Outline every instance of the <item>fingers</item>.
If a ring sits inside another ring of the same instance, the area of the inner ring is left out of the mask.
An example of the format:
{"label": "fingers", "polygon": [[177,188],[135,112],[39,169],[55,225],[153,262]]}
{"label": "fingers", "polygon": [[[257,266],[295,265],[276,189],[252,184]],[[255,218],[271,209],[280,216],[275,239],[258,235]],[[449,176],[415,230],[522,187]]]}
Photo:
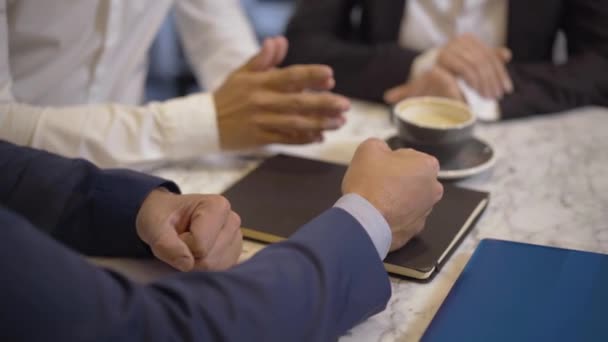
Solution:
{"label": "fingers", "polygon": [[242,250],[242,235],[240,229],[241,220],[237,214],[231,211],[228,215],[225,223],[207,256],[203,258],[197,258],[194,268],[200,270],[211,270],[213,271],[224,270],[232,266],[237,262]]}
{"label": "fingers", "polygon": [[392,151],[386,142],[380,139],[374,138],[369,138],[360,144],[355,153],[357,153],[357,151],[362,151],[359,153],[363,153],[366,149],[367,150],[371,149],[372,151],[374,150],[377,152],[381,151],[382,152],[390,152]]}
{"label": "fingers", "polygon": [[500,73],[500,77],[503,84],[504,89],[506,93],[512,93],[514,87],[511,78],[506,70],[505,64],[511,61],[512,55],[511,51],[509,49],[501,47],[501,48],[496,49],[495,53],[496,53],[498,57],[502,60],[503,64],[501,64]]}
{"label": "fingers", "polygon": [[[412,222],[404,225],[399,229],[394,229],[390,249],[392,251],[399,249],[412,239],[423,231],[427,220],[432,211],[433,207],[441,198],[443,194],[443,186],[439,181],[432,185],[433,191],[432,191],[434,198],[429,204],[430,205],[423,213]],[[432,163],[434,162],[430,161],[428,162]]]}
{"label": "fingers", "polygon": [[[421,80],[415,80],[410,87],[417,87],[420,89],[413,91],[413,96],[418,96],[422,95],[443,97],[458,100],[464,100],[455,77],[446,70],[440,67],[435,67],[424,74]],[[418,87],[418,83],[422,83],[422,85]]]}
{"label": "fingers", "polygon": [[414,95],[411,91],[409,84],[405,84],[398,86],[394,87],[386,91],[383,96],[386,103],[390,104],[394,104],[406,98]]}
{"label": "fingers", "polygon": [[420,192],[420,196],[415,203],[414,207],[419,214],[427,212],[440,200],[443,194],[443,186],[437,179],[440,168],[440,163],[435,157],[412,149],[400,149],[393,152],[404,160],[416,160],[416,163],[419,177],[418,182],[425,190]]}
{"label": "fingers", "polygon": [[247,71],[264,71],[277,66],[283,61],[287,53],[288,47],[288,42],[286,38],[282,37],[274,37],[265,39],[259,52],[248,61],[242,68]]}
{"label": "fingers", "polygon": [[496,49],[496,53],[501,59],[504,63],[507,63],[511,61],[512,57],[512,53],[510,49],[504,47],[500,47]]}
{"label": "fingers", "polygon": [[460,39],[448,44],[443,48],[439,58],[439,63],[453,74],[463,78],[468,84],[482,94],[484,94],[485,90],[481,78],[482,78],[476,67],[474,57],[465,49],[461,39]]}
{"label": "fingers", "polygon": [[321,131],[298,132],[290,131],[276,131],[268,129],[269,130],[264,130],[258,133],[258,140],[260,144],[277,144],[298,145],[305,144],[323,142],[323,136]]}
{"label": "fingers", "polygon": [[222,228],[225,224],[231,211],[230,204],[226,198],[218,195],[208,195],[194,210],[191,217],[191,223],[189,229],[192,234],[193,241],[189,246],[195,259],[201,259],[206,257],[212,249],[219,235]]}
{"label": "fingers", "polygon": [[464,101],[464,98],[459,87],[455,77],[447,71],[443,69],[439,68],[433,68],[429,73],[429,77],[431,78],[431,82],[428,86],[430,95],[443,97],[457,100]]}
{"label": "fingers", "polygon": [[274,90],[288,92],[299,92],[306,89],[321,90],[329,90],[333,88],[335,84],[333,76],[333,71],[330,67],[323,65],[295,65],[288,67],[279,69],[275,69],[260,75],[262,83],[268,88]]}
{"label": "fingers", "polygon": [[219,270],[224,270],[236,265],[242,253],[243,238],[242,233],[240,228],[235,230],[236,231],[230,243],[226,249],[226,253],[223,253],[222,256],[223,257],[219,262],[220,266]]}
{"label": "fingers", "polygon": [[325,92],[280,93],[269,91],[264,91],[256,94],[252,100],[255,106],[265,111],[277,113],[291,113],[339,117],[344,112],[350,109],[350,101],[345,97]]}
{"label": "fingers", "polygon": [[192,269],[194,264],[194,257],[187,245],[180,237],[174,229],[167,229],[150,247],[154,255],[159,259],[164,262],[181,271],[188,271]]}
{"label": "fingers", "polygon": [[456,38],[445,46],[440,53],[439,62],[442,65],[452,73],[463,78],[466,82],[483,96],[497,99],[503,96],[505,92],[512,92],[512,83],[506,71],[505,64],[511,58],[511,54],[509,50],[504,48],[496,49],[489,48],[472,35],[465,35]]}
{"label": "fingers", "polygon": [[250,59],[242,68],[242,70],[247,71],[262,71],[266,70],[271,67],[273,63],[275,54],[275,45],[271,39],[266,39],[263,43],[261,48],[259,52]]}
{"label": "fingers", "polygon": [[303,132],[329,130],[334,130],[340,128],[345,123],[345,119],[341,116],[335,117],[327,117],[316,115],[309,116],[294,114],[260,114],[251,119],[260,127],[265,130],[281,131],[286,132]]}
{"label": "fingers", "polygon": [[398,86],[388,90],[384,95],[384,100],[390,104],[394,104],[406,98],[418,96],[438,96],[463,101],[463,96],[454,76],[441,67],[436,66],[419,77],[403,85]]}
{"label": "fingers", "polygon": [[273,66],[279,66],[284,60],[287,54],[288,50],[288,40],[284,37],[280,36],[274,38],[276,46],[275,57],[273,62]]}
{"label": "fingers", "polygon": [[402,247],[407,243],[413,238],[422,232],[425,226],[427,217],[428,215],[419,218],[405,229],[393,231],[391,243],[389,251],[394,251]]}
{"label": "fingers", "polygon": [[499,73],[498,69],[502,67],[502,61],[497,58],[495,54],[476,38],[472,37],[468,37],[462,41],[466,51],[470,56],[471,67],[476,69],[480,79],[483,88],[482,95],[489,98],[501,98],[504,92],[499,77]]}

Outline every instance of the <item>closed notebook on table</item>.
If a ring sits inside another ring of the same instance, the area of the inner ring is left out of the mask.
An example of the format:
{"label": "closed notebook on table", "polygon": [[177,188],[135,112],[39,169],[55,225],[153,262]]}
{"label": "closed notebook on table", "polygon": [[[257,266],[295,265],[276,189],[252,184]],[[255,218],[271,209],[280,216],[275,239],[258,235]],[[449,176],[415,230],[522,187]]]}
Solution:
{"label": "closed notebook on table", "polygon": [[482,240],[446,298],[423,336],[423,341],[608,341],[608,255],[496,240]]}
{"label": "closed notebook on table", "polygon": [[[261,165],[224,192],[224,196],[230,200],[233,210],[241,215],[244,237],[264,242],[277,242],[290,236],[301,226],[334,205],[341,194],[341,183],[347,166],[284,155],[278,155],[264,161]],[[427,220],[427,225],[425,230],[400,250],[390,253],[385,260],[385,268],[393,274],[420,279],[428,279],[435,273],[471,227],[487,205],[489,194],[449,185],[445,186],[444,197],[436,206]]]}

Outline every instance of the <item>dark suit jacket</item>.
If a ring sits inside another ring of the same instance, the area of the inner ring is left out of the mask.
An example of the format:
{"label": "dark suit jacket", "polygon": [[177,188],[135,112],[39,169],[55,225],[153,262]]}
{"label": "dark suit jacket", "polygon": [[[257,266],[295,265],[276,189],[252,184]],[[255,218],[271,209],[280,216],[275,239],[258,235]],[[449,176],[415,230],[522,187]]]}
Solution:
{"label": "dark suit jacket", "polygon": [[266,248],[248,261],[226,272],[196,272],[176,275],[145,286],[134,283],[117,274],[94,267],[64,244],[81,252],[101,255],[130,256],[146,255],[146,248],[135,232],[135,217],[143,200],[152,189],[162,185],[177,192],[174,184],[158,178],[124,170],[102,171],[85,161],[64,159],[47,153],[0,142],[0,273],[2,277],[0,284],[0,341],[319,341],[334,340],[354,325],[384,308],[390,296],[390,285],[384,268],[368,235],[353,217],[341,209],[330,209],[302,228],[290,240]]}
{"label": "dark suit jacket", "polygon": [[[503,116],[508,118],[540,113],[556,112],[586,105],[608,105],[608,2],[595,0],[508,0],[508,19],[507,46],[513,51],[513,60],[508,66],[508,71],[514,83],[515,92],[499,102]],[[348,96],[377,101],[382,101],[382,92],[407,80],[412,61],[421,52],[402,48],[398,44],[400,26],[404,11],[405,0],[303,0],[299,4],[287,30],[287,36],[290,41],[287,63],[323,63],[333,66],[337,83],[336,90]],[[568,62],[562,65],[555,65],[552,61],[553,45],[559,30],[564,31],[568,44]],[[356,13],[360,13],[360,20],[352,20]]]}

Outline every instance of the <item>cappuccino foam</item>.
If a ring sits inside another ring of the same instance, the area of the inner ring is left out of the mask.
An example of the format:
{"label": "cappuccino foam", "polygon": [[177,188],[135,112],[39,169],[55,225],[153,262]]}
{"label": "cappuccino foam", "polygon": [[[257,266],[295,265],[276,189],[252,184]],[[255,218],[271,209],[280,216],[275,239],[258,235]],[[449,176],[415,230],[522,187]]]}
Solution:
{"label": "cappuccino foam", "polygon": [[435,104],[426,103],[424,104],[412,105],[403,107],[398,109],[397,114],[402,120],[421,126],[433,128],[445,129],[460,125],[470,120],[471,116],[467,111],[463,111],[453,107]]}

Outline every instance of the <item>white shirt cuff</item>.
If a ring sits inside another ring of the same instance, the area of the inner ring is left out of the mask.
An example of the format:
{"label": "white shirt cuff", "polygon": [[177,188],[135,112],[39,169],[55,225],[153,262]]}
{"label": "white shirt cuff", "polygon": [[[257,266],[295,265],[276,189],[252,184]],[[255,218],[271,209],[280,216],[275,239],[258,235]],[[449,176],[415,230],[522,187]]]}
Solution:
{"label": "white shirt cuff", "polygon": [[461,91],[464,96],[466,101],[473,112],[479,120],[484,121],[498,121],[500,118],[500,110],[497,101],[483,97],[476,91],[472,88],[462,79],[458,79],[458,85]]}
{"label": "white shirt cuff", "polygon": [[196,154],[203,155],[207,153],[212,153],[220,151],[220,147],[219,134],[216,109],[212,93],[198,93],[183,97],[177,98],[161,103],[164,114],[164,133],[167,140],[174,149],[170,152],[172,157],[176,159],[183,159]]}
{"label": "white shirt cuff", "polygon": [[372,241],[382,261],[386,257],[389,251],[392,240],[392,234],[389,226],[386,220],[374,206],[361,196],[357,194],[351,193],[343,196],[335,203],[334,207],[340,208],[346,211],[358,221],[367,233]]}
{"label": "white shirt cuff", "polygon": [[410,70],[410,74],[409,79],[414,79],[420,76],[434,67],[437,61],[439,53],[439,48],[434,48],[429,50],[428,50],[416,57],[413,62]]}

